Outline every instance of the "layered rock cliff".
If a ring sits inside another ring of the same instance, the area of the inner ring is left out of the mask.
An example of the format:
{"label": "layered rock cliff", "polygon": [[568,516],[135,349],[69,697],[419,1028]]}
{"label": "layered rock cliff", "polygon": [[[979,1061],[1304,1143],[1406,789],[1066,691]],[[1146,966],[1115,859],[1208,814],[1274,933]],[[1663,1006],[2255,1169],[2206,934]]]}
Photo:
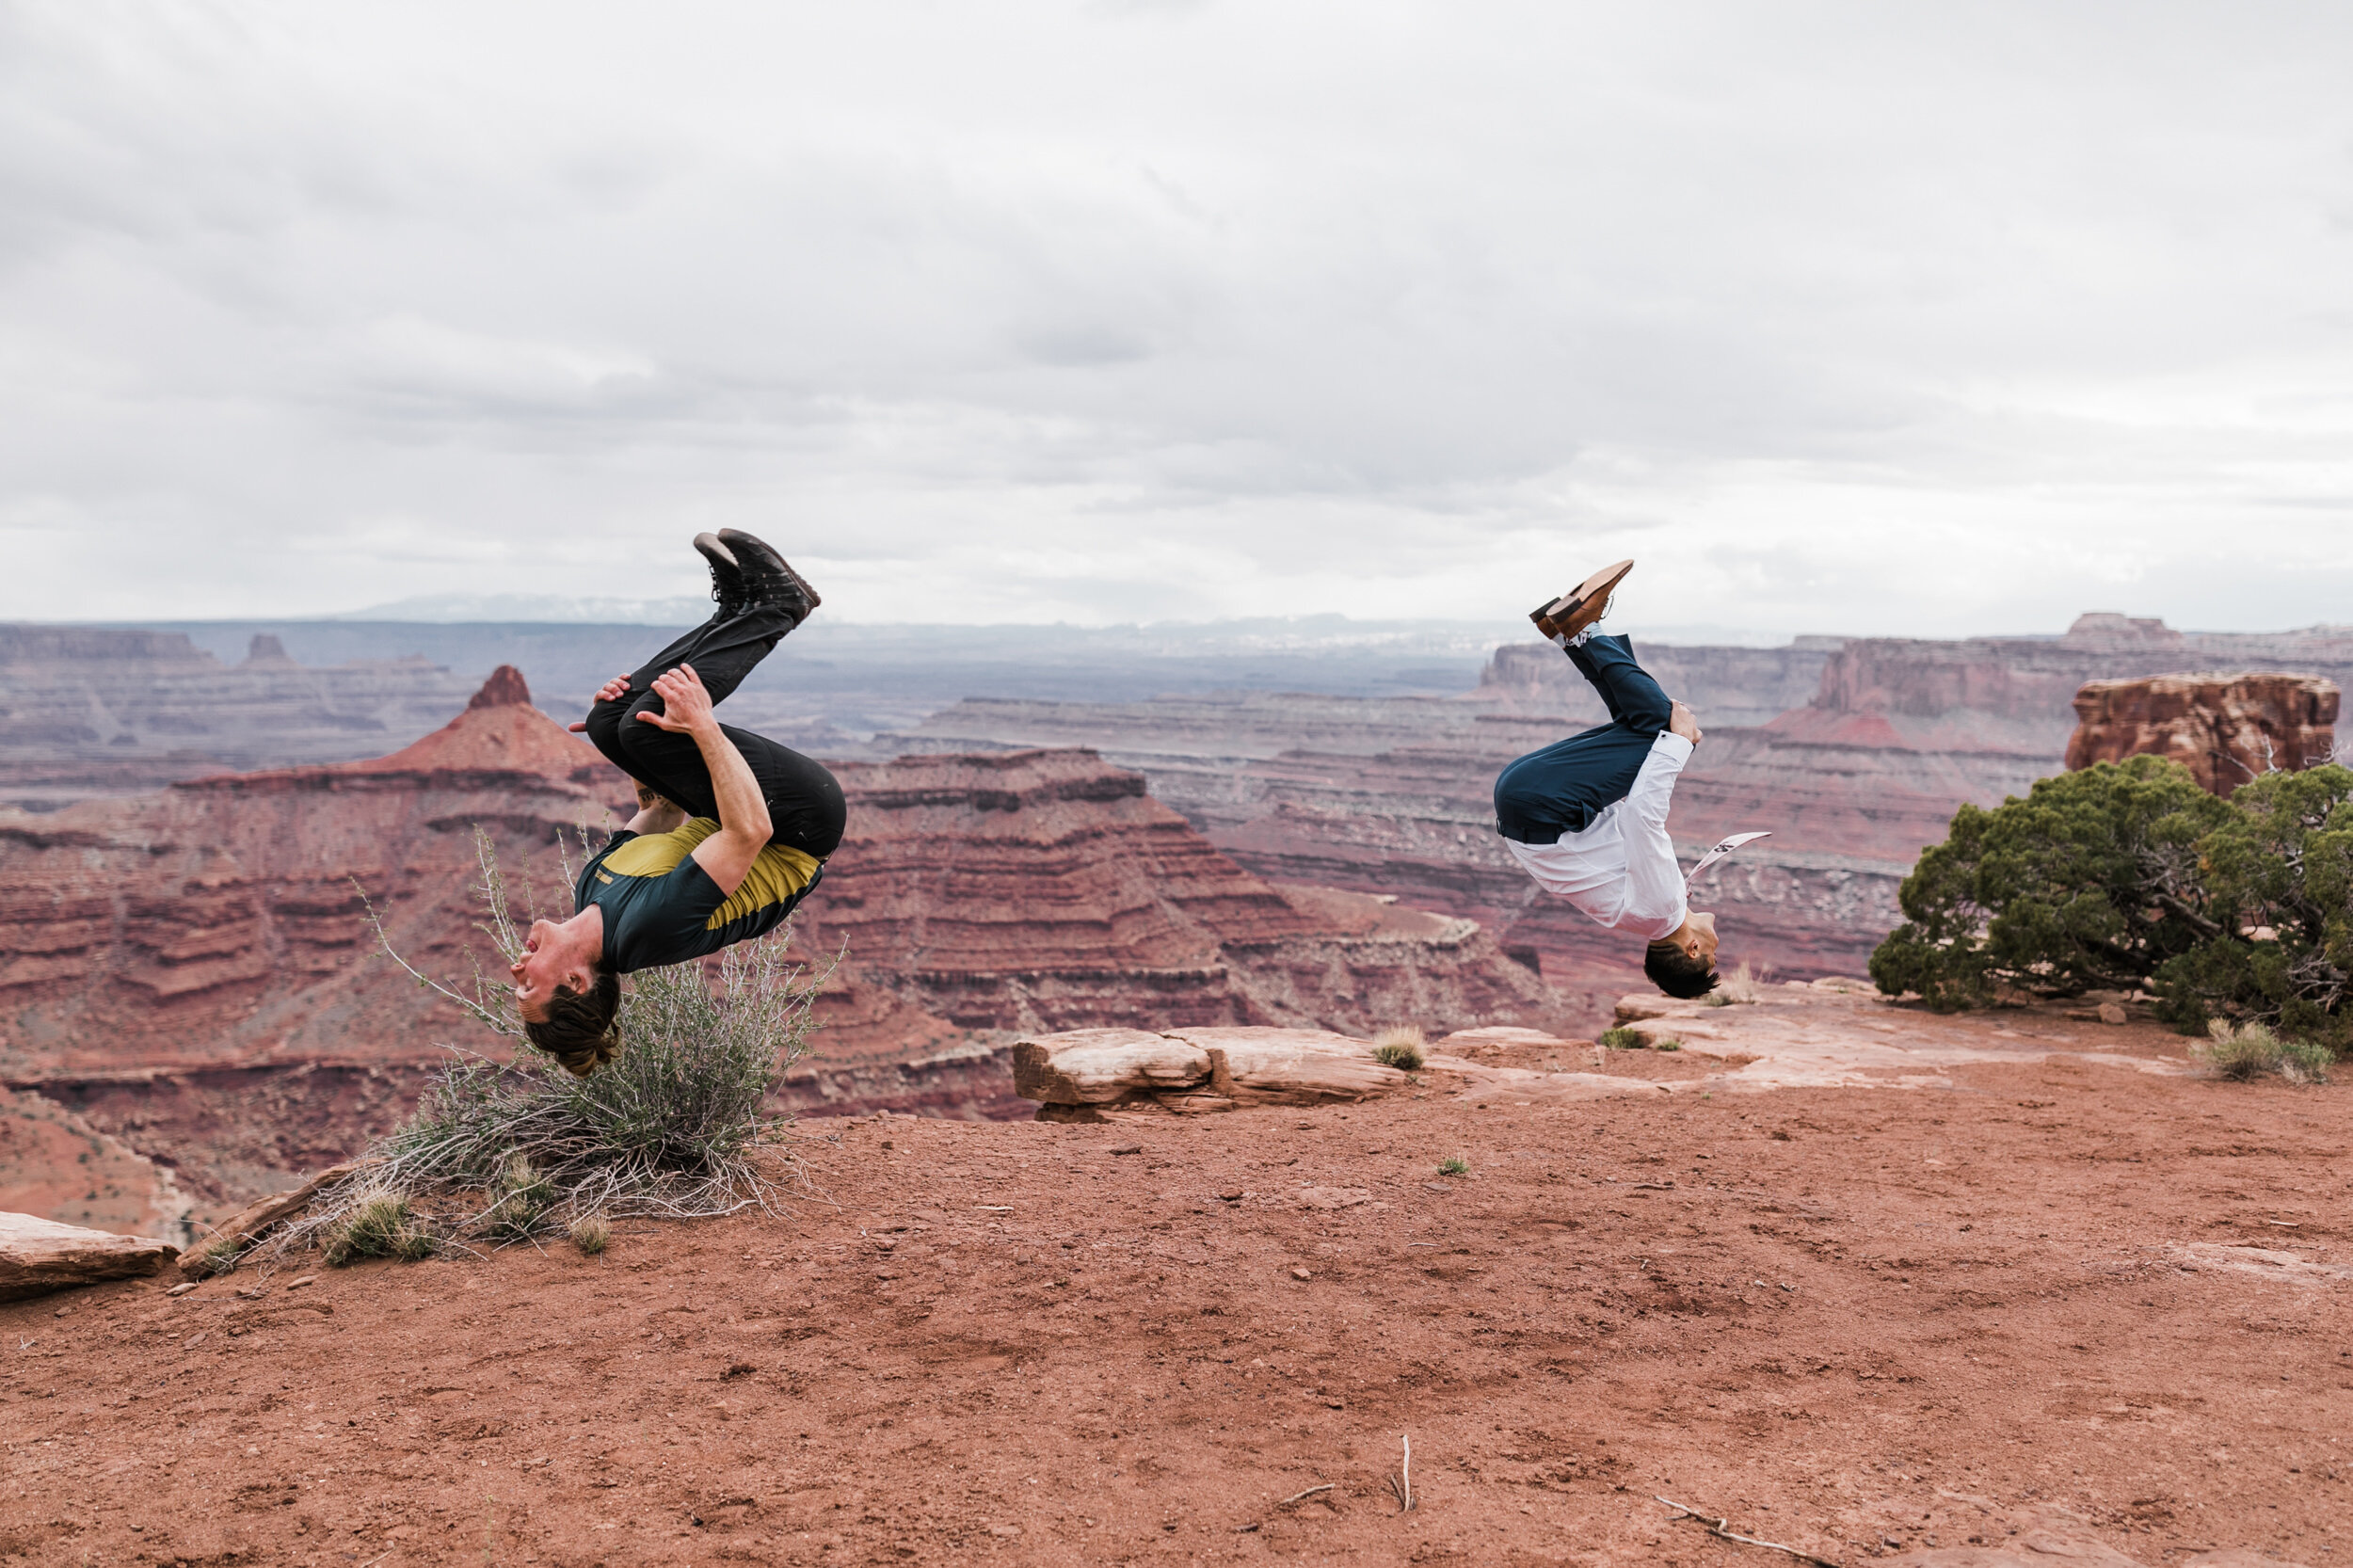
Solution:
{"label": "layered rock cliff", "polygon": [[2073,699],[2079,723],[2067,746],[2066,766],[2073,770],[2139,755],[2166,756],[2186,767],[2208,792],[2226,797],[2253,777],[2271,771],[2297,771],[2333,759],[2340,696],[2336,683],[2317,677],[2258,673],[2235,676],[2172,675],[2137,680],[2088,681]]}
{"label": "layered rock cliff", "polygon": [[[1803,639],[1786,649],[1685,648],[1637,642],[1637,652],[1669,690],[1698,708],[1708,737],[1682,776],[1671,826],[1688,859],[1726,832],[1767,827],[1775,835],[1711,871],[1694,897],[1721,915],[1726,956],[1799,977],[1862,972],[1877,941],[1899,919],[1895,891],[1924,846],[1939,841],[1960,803],[1994,804],[2061,767],[2077,691],[2088,679],[2160,674],[2188,658],[2265,663],[2329,677],[2353,670],[2353,628],[2263,635],[2185,634],[2153,622],[2093,613],[2058,637],[1959,641]],[[984,745],[1097,744],[1112,761],[1144,771],[1152,789],[1241,863],[1273,879],[1342,886],[1477,920],[1598,1022],[1616,993],[1638,984],[1639,951],[1535,889],[1495,837],[1490,790],[1508,760],[1602,718],[1598,702],[1555,647],[1531,641],[1497,648],[1479,687],[1455,699],[1361,699],[1261,693],[1125,703],[963,702],[893,743],[964,750]]]}
{"label": "layered rock cliff", "polygon": [[[406,1112],[441,1041],[486,1044],[459,1014],[376,953],[371,904],[395,948],[422,970],[454,979],[502,966],[478,928],[476,829],[496,846],[518,912],[569,913],[558,840],[599,833],[630,808],[628,781],[533,706],[520,675],[503,669],[453,722],[398,753],[364,761],[211,776],[129,800],[87,802],[48,815],[0,808],[0,1080],[39,1092],[100,1132],[178,1167],[200,1209],[339,1156]],[[787,1084],[787,1103],[810,1108],[888,1105],[967,1112],[1016,1110],[1007,1068],[1011,1032],[1155,1018],[1371,1030],[1390,1022],[1549,1024],[1561,1007],[1545,984],[1469,921],[1398,908],[1360,893],[1280,888],[1241,868],[1145,792],[1142,777],[1080,750],[844,765],[851,830],[797,922],[796,948],[816,963],[847,953],[820,1003],[819,1052]]]}
{"label": "layered rock cliff", "polygon": [[1241,1023],[1366,1030],[1395,1021],[1509,1021],[1559,1011],[1543,985],[1474,925],[1337,890],[1276,886],[1245,870],[1145,790],[1144,778],[1084,750],[1032,750],[995,755],[943,755],[838,768],[851,808],[849,832],[829,869],[824,893],[797,920],[796,943],[812,952],[848,950],[859,979],[961,1029],[1037,1031],[1131,1024],[1147,1017],[1187,1024]]}

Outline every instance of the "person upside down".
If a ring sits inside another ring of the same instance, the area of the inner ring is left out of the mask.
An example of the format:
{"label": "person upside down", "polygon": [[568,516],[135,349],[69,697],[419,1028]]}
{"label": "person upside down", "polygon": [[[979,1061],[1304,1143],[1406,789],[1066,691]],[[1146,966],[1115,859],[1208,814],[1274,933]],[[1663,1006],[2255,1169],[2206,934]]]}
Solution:
{"label": "person upside down", "polygon": [[1561,648],[1604,700],[1610,721],[1513,760],[1502,770],[1494,788],[1497,830],[1512,854],[1541,888],[1568,901],[1603,926],[1646,938],[1645,973],[1664,993],[1683,1000],[1705,996],[1718,984],[1715,962],[1719,941],[1713,915],[1689,910],[1685,884],[1666,826],[1674,783],[1703,735],[1690,708],[1671,699],[1635,660],[1629,637],[1596,634],[1593,629],[1633,561],[1615,563],[1530,615],[1541,632]]}
{"label": "person upside down", "polygon": [[562,922],[535,920],[511,974],[527,1038],[578,1077],[587,1077],[618,1052],[619,974],[692,960],[771,931],[817,886],[846,825],[840,785],[824,766],[765,737],[718,722],[713,711],[781,640],[821,604],[819,596],[771,546],[747,534],[725,528],[693,541],[711,568],[717,608],[709,620],[599,691],[586,720],[569,726],[637,783],[640,809],[582,869],[575,889],[575,916]]}

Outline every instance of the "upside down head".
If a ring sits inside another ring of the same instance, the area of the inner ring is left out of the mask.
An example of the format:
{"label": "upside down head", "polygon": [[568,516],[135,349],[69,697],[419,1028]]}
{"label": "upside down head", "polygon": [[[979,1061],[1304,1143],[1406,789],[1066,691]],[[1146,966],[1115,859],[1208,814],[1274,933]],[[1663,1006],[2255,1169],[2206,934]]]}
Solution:
{"label": "upside down head", "polygon": [[1645,975],[1665,994],[1682,1000],[1693,1000],[1706,995],[1717,986],[1716,958],[1719,942],[1712,913],[1691,913],[1675,932],[1648,945],[1644,964]]}
{"label": "upside down head", "polygon": [[621,1044],[615,1024],[620,999],[618,975],[611,968],[598,968],[586,991],[561,984],[541,1004],[542,1018],[524,1020],[524,1032],[533,1046],[555,1058],[574,1077],[585,1079],[615,1057]]}

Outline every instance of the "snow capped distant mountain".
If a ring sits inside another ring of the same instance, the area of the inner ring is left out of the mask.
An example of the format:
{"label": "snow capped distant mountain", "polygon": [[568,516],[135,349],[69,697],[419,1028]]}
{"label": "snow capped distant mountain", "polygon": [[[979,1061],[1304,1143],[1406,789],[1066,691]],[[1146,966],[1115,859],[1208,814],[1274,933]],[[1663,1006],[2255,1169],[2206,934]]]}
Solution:
{"label": "snow capped distant mountain", "polygon": [[334,620],[450,624],[511,622],[659,625],[682,627],[698,623],[711,614],[712,605],[707,598],[681,597],[659,599],[584,598],[522,594],[441,594],[414,597],[326,617]]}

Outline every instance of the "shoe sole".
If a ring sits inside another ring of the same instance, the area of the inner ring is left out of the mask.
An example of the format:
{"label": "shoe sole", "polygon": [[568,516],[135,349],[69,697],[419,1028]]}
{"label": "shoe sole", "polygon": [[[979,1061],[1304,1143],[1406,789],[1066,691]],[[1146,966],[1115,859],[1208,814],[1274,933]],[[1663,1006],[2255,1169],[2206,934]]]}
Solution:
{"label": "shoe sole", "polygon": [[1570,592],[1529,612],[1529,618],[1548,639],[1560,635],[1574,635],[1598,620],[1607,608],[1610,593],[1633,568],[1635,562],[1629,558],[1601,568]]}
{"label": "shoe sole", "polygon": [[822,604],[822,598],[808,582],[795,571],[776,550],[758,537],[732,528],[723,528],[717,532],[717,540],[733,550],[750,550],[782,573],[807,600],[811,612]]}
{"label": "shoe sole", "polygon": [[714,534],[704,532],[696,535],[692,542],[696,551],[713,566],[731,571],[741,571],[740,564],[731,551]]}

